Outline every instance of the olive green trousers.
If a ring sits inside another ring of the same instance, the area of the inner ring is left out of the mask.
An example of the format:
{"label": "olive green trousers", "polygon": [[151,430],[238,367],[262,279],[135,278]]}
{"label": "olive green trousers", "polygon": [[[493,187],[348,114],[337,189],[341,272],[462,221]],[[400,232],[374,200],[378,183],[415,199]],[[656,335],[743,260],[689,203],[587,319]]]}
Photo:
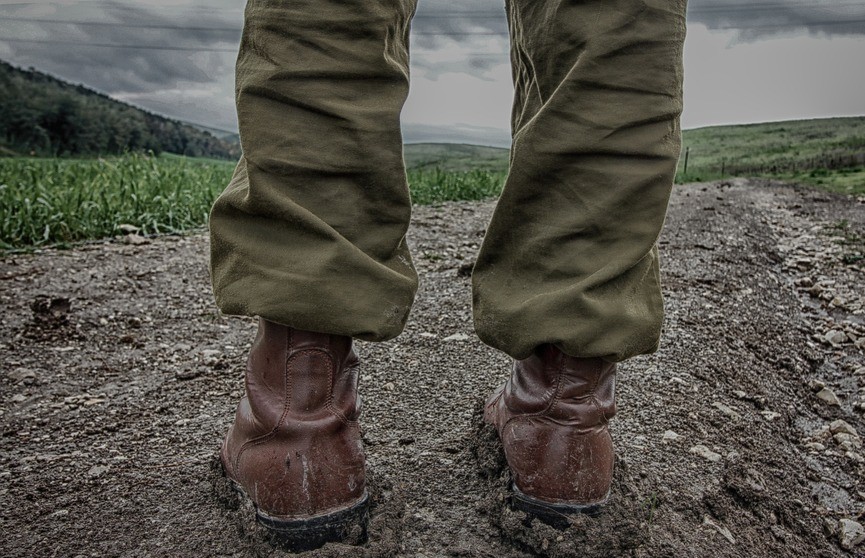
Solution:
{"label": "olive green trousers", "polygon": [[[657,247],[680,151],[685,0],[507,0],[515,94],[509,175],[489,226],[472,275],[474,324],[482,341],[517,358],[527,357],[539,344],[554,343],[571,356],[600,356],[616,361],[657,349],[663,316]],[[419,282],[405,241],[411,207],[402,153],[400,113],[409,88],[409,28],[417,0],[248,0],[236,74],[236,98],[243,155],[229,185],[213,206],[210,222],[212,279],[217,305],[226,314],[258,316],[293,327],[378,341],[397,337],[405,323]]]}

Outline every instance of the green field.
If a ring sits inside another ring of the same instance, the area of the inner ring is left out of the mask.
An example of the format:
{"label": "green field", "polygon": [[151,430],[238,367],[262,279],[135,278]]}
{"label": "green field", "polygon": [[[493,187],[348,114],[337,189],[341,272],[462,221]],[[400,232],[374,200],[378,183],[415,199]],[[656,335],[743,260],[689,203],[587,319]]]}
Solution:
{"label": "green field", "polygon": [[[0,158],[0,250],[17,250],[49,245],[64,245],[121,234],[120,224],[138,227],[142,234],[180,232],[204,225],[213,200],[228,182],[234,166],[231,162],[164,155],[157,157],[135,154],[125,156],[95,159]],[[683,146],[688,155],[680,160],[677,182],[697,182],[733,176],[767,176],[788,179],[833,191],[855,194],[865,194],[865,117],[856,117],[693,129],[684,131]],[[428,204],[451,200],[478,200],[497,196],[506,175],[508,150],[481,146],[446,144],[408,144],[404,148],[413,203]]]}
{"label": "green field", "polygon": [[[8,250],[63,244],[121,235],[121,225],[133,225],[144,235],[180,232],[206,224],[209,207],[228,182],[235,165],[230,162],[206,159],[192,159],[169,155],[156,157],[137,154],[92,160],[19,158],[0,158],[0,249]],[[479,200],[498,196],[506,171],[474,170],[443,170],[434,167],[408,170],[413,202],[427,204],[451,200]]]}

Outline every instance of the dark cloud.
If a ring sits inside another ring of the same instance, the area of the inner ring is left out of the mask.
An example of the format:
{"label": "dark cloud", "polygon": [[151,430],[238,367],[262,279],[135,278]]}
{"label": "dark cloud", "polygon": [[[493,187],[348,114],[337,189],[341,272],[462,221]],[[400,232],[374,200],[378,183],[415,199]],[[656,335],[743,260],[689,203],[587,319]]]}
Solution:
{"label": "dark cloud", "polygon": [[690,0],[687,19],[691,22],[701,23],[712,29],[733,29],[738,30],[739,39],[747,41],[759,40],[769,36],[805,30],[811,34],[829,36],[846,36],[865,35],[865,4],[857,0],[754,0],[750,2],[739,0]]}
{"label": "dark cloud", "polygon": [[115,2],[83,2],[62,3],[34,2],[0,6],[0,56],[20,66],[36,68],[108,93],[143,93],[173,87],[180,83],[211,83],[217,75],[232,69],[242,24],[241,14],[236,8],[236,3],[223,0],[208,3],[192,1],[180,9],[177,5],[132,4]]}

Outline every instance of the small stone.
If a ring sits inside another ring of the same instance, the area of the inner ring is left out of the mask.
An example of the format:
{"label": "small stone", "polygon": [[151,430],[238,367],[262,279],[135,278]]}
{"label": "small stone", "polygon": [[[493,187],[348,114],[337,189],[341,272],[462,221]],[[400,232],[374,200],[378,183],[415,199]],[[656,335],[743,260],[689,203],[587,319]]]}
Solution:
{"label": "small stone", "polygon": [[805,448],[811,450],[821,452],[825,450],[826,448],[824,444],[817,442],[811,442],[805,444]]}
{"label": "small stone", "polygon": [[681,436],[675,432],[671,430],[667,430],[663,433],[662,440],[665,441],[674,441],[676,440]]}
{"label": "small stone", "polygon": [[16,368],[8,373],[9,378],[16,382],[21,382],[27,380],[31,380],[37,378],[36,374],[33,370],[26,368],[20,367]]}
{"label": "small stone", "polygon": [[129,233],[124,238],[124,243],[131,245],[142,245],[147,244],[151,241],[144,237],[134,233]]}
{"label": "small stone", "polygon": [[780,413],[775,412],[766,410],[767,411],[761,411],[760,413],[763,417],[766,420],[771,422],[781,417]]}
{"label": "small stone", "polygon": [[105,402],[107,400],[104,398],[89,398],[83,402],[84,407],[85,406],[90,406]]}
{"label": "small stone", "polygon": [[471,338],[467,335],[462,333],[457,333],[452,335],[451,335],[444,338],[443,341],[465,341]]}
{"label": "small stone", "polygon": [[703,524],[712,527],[720,534],[731,544],[735,544],[735,539],[729,529],[712,521],[708,516],[704,516]]}
{"label": "small stone", "polygon": [[190,419],[188,418],[181,418],[174,423],[174,426],[185,426],[190,423]]}
{"label": "small stone", "polygon": [[190,369],[188,370],[183,370],[175,372],[175,377],[177,380],[184,381],[191,380],[201,375],[200,369]]}
{"label": "small stone", "polygon": [[840,406],[840,402],[834,392],[829,388],[823,388],[815,395],[820,399],[829,405],[834,406]]}
{"label": "small stone", "polygon": [[[865,367],[859,367],[854,371],[854,375],[858,375],[860,376],[865,375]],[[864,339],[865,339],[865,338],[861,338]]]}
{"label": "small stone", "polygon": [[723,458],[720,454],[713,451],[704,445],[696,445],[689,450],[693,453],[711,462],[718,462]]}
{"label": "small stone", "polygon": [[854,436],[858,436],[856,429],[851,425],[842,419],[838,419],[829,424],[829,429],[832,434],[836,434],[841,433],[850,434]]}
{"label": "small stone", "polygon": [[865,529],[859,522],[844,518],[838,521],[837,531],[839,540],[842,547],[847,550],[851,550],[865,540]]}
{"label": "small stone", "polygon": [[92,478],[97,478],[102,475],[111,468],[108,466],[95,465],[88,471],[87,475]]}
{"label": "small stone", "polygon": [[809,382],[809,386],[812,391],[817,392],[818,392],[826,387],[826,383],[821,380],[814,379]]}
{"label": "small stone", "polygon": [[834,346],[839,345],[847,340],[847,336],[844,332],[837,330],[829,330],[824,336],[824,340],[830,344]]}
{"label": "small stone", "polygon": [[395,388],[395,384],[392,382],[386,382],[388,383],[384,384],[384,389],[388,391],[393,391]]}
{"label": "small stone", "polygon": [[20,394],[16,394],[10,398],[10,401],[14,403],[19,403],[23,402],[27,399],[24,395]]}
{"label": "small stone", "polygon": [[436,338],[437,336],[436,334],[429,332],[422,332],[418,335],[421,337],[428,338]]}
{"label": "small stone", "polygon": [[723,404],[719,402],[713,402],[712,406],[719,410],[723,414],[735,420],[741,419],[741,414],[735,410],[730,407]]}
{"label": "small stone", "polygon": [[125,234],[132,234],[140,232],[140,228],[134,225],[128,224],[118,224],[118,229]]}

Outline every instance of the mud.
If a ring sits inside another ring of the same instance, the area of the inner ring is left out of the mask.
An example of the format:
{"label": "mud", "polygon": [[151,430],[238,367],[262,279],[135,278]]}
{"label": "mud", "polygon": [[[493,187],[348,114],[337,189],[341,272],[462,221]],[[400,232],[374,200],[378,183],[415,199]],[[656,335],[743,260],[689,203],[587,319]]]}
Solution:
{"label": "mud", "polygon": [[[367,542],[360,546],[330,545],[304,556],[522,557],[677,556],[862,556],[865,547],[841,548],[838,520],[863,521],[865,464],[860,434],[865,434],[865,292],[865,201],[770,182],[740,181],[676,187],[661,244],[667,317],[660,351],[622,365],[613,434],[618,453],[612,500],[599,518],[578,517],[562,532],[509,509],[508,475],[494,433],[479,422],[478,403],[508,375],[509,359],[482,345],[472,332],[468,273],[493,204],[454,203],[416,209],[410,236],[423,283],[405,333],[393,342],[361,345],[364,437],[373,503]],[[0,506],[1,556],[283,556],[253,519],[251,507],[228,488],[212,461],[240,395],[244,358],[256,326],[252,320],[221,317],[213,306],[207,278],[207,238],[199,235],[153,238],[148,244],[98,243],[72,250],[8,256],[0,260]],[[858,434],[837,433],[839,418]]]}

